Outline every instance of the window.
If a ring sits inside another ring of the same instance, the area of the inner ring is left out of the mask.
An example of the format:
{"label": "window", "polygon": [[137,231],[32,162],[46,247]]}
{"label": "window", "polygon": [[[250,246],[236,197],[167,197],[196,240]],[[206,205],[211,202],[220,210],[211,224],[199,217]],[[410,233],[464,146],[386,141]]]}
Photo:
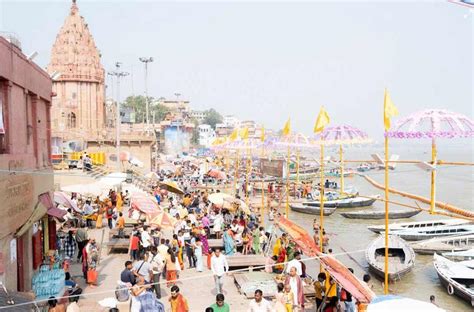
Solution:
{"label": "window", "polygon": [[76,117],[75,113],[72,112],[68,114],[67,123],[67,128],[76,128]]}

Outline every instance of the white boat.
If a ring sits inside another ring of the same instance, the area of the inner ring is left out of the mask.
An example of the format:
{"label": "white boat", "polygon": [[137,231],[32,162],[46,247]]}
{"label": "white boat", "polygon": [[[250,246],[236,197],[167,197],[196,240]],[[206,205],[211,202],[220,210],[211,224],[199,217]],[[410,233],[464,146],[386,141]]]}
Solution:
{"label": "white boat", "polygon": [[[413,250],[409,245],[409,244],[399,237],[391,234],[388,238],[388,252],[389,254],[388,277],[390,281],[400,280],[405,275],[413,269],[415,262],[415,254]],[[381,278],[384,278],[385,266],[385,236],[379,236],[378,238],[371,242],[366,251],[366,258],[369,265],[369,269]]]}
{"label": "white boat", "polygon": [[[440,226],[445,225],[456,225],[467,224],[471,221],[464,220],[448,219],[443,220],[439,220],[421,221],[412,222],[394,223],[389,224],[390,231],[402,230],[409,229],[428,228]],[[376,233],[380,233],[385,231],[385,225],[373,225],[366,227],[371,231]]]}
{"label": "white boat", "polygon": [[389,235],[396,235],[406,240],[414,241],[415,240],[424,240],[434,238],[446,237],[450,236],[469,235],[474,235],[474,224],[465,224],[467,225],[444,226],[439,226],[426,229],[408,229],[404,230],[394,231],[389,230]]}
{"label": "white boat", "polygon": [[474,270],[460,263],[454,262],[442,256],[435,254],[434,257],[434,265],[441,283],[446,288],[449,295],[456,295],[469,302],[474,308]]}
{"label": "white boat", "polygon": [[441,253],[444,255],[448,252],[460,252],[468,250],[474,247],[474,233],[469,235],[452,236],[430,239],[416,242],[411,244],[415,252],[422,254],[428,254]]}
{"label": "white boat", "polygon": [[460,251],[454,251],[442,253],[443,256],[448,258],[452,260],[456,260],[460,261],[467,260],[474,260],[474,248],[471,248],[471,249]]}

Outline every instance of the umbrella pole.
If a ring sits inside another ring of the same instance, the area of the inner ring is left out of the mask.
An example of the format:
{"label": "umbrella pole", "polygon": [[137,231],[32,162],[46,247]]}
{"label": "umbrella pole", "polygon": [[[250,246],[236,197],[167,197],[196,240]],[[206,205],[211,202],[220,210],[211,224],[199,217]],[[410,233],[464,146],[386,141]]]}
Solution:
{"label": "umbrella pole", "polygon": [[225,163],[225,168],[226,178],[226,182],[225,186],[226,190],[227,191],[229,187],[229,182],[227,178],[229,175],[229,162],[228,155],[228,151],[226,148],[225,153],[225,161],[224,159]]}
{"label": "umbrella pole", "polygon": [[290,188],[289,190],[290,172],[290,147],[288,146],[287,165],[287,172],[286,191],[286,217],[289,218],[289,196]]}
{"label": "umbrella pole", "polygon": [[296,184],[294,196],[296,197],[296,190],[298,189],[299,185],[299,160],[300,156],[299,153],[299,149],[297,149],[296,160],[296,175],[297,173],[296,180]]}
{"label": "umbrella pole", "polygon": [[435,212],[436,196],[436,169],[437,151],[435,139],[433,137],[432,142],[432,165],[434,168],[431,172],[431,181],[430,202],[430,214],[434,214]]}
{"label": "umbrella pole", "polygon": [[319,245],[321,252],[324,252],[323,245],[323,237],[324,215],[324,145],[321,141],[320,150],[320,219],[319,240]]}
{"label": "umbrella pole", "polygon": [[385,170],[384,174],[385,182],[385,234],[384,232],[385,238],[385,250],[384,273],[384,294],[387,295],[389,291],[388,286],[388,252],[389,248],[388,243],[389,221],[389,187],[388,183],[389,183],[388,171],[389,167],[388,158],[388,136],[385,136]]}
{"label": "umbrella pole", "polygon": [[344,167],[343,152],[343,148],[341,143],[339,150],[340,156],[340,167],[341,171],[340,184],[340,195],[342,196],[344,193]]}

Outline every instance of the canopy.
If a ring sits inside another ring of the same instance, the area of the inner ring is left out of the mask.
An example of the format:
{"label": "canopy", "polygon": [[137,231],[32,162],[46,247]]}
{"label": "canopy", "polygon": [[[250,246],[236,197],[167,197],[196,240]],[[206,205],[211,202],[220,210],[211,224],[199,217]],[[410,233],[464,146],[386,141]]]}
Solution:
{"label": "canopy", "polygon": [[148,215],[151,217],[157,216],[156,215],[161,212],[161,209],[154,198],[150,195],[142,193],[133,193],[130,200],[130,204],[132,208],[137,209]]}
{"label": "canopy", "polygon": [[163,189],[164,189],[172,193],[179,194],[181,195],[184,194],[184,191],[180,189],[176,182],[172,181],[166,181],[161,183],[160,184],[160,188]]}
{"label": "canopy", "polygon": [[150,225],[155,225],[161,228],[162,229],[173,229],[177,222],[177,220],[169,214],[165,212],[162,211],[155,217],[150,221],[149,222]]}
{"label": "canopy", "polygon": [[209,176],[216,179],[220,179],[222,180],[226,179],[226,174],[220,170],[212,169],[208,171],[207,174]]}
{"label": "canopy", "polygon": [[356,298],[360,303],[370,303],[372,299],[377,295],[364,283],[359,280],[339,261],[333,257],[320,252],[314,241],[311,237],[305,230],[286,218],[281,216],[277,221],[277,225],[289,235],[303,251],[303,253],[310,257],[319,257],[321,263],[325,269],[337,282],[339,284]]}
{"label": "canopy", "polygon": [[409,298],[405,298],[391,295],[386,296],[380,296],[374,299],[372,303],[367,306],[367,312],[385,312],[412,311],[435,312],[446,311],[428,302],[421,301]]}
{"label": "canopy", "polygon": [[54,202],[57,202],[55,203],[60,204],[68,208],[74,209],[75,211],[80,213],[82,212],[78,207],[76,203],[71,200],[69,195],[63,192],[57,191],[55,192],[54,193]]}

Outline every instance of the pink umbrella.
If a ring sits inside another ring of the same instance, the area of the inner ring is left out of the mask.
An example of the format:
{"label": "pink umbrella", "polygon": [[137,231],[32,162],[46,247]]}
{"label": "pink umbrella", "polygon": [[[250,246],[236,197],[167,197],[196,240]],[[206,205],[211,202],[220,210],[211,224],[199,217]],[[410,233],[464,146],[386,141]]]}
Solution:
{"label": "pink umbrella", "polygon": [[207,172],[207,175],[213,178],[222,180],[225,179],[226,179],[226,174],[220,170],[212,169]]}
{"label": "pink umbrella", "polygon": [[59,204],[60,204],[68,208],[70,208],[80,213],[82,212],[78,207],[76,203],[71,200],[69,195],[63,192],[56,191],[55,193],[54,191],[54,201]]}
{"label": "pink umbrella", "polygon": [[474,137],[474,121],[466,116],[446,110],[440,109],[431,109],[414,113],[397,121],[392,130],[384,133],[388,137],[400,139],[432,139],[432,159],[430,164],[425,163],[424,168],[431,172],[431,192],[430,196],[431,202],[430,213],[434,213],[435,203],[435,196],[436,188],[435,184],[436,174],[437,155],[436,142],[436,138],[470,138]]}
{"label": "pink umbrella", "polygon": [[161,212],[161,209],[154,198],[147,194],[141,193],[133,193],[131,196],[130,204],[132,208],[137,209],[150,216],[154,216]]}

